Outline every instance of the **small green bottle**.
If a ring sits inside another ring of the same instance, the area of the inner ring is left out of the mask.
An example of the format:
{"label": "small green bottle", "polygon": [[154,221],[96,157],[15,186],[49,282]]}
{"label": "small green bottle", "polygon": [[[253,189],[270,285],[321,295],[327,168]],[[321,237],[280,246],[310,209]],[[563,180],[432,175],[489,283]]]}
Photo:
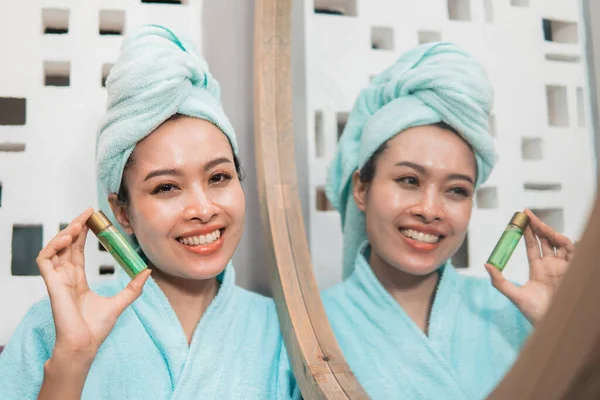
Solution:
{"label": "small green bottle", "polygon": [[134,250],[102,211],[97,211],[87,220],[86,224],[98,238],[101,243],[125,271],[131,279],[135,278],[141,272],[148,268],[147,265],[135,250]]}
{"label": "small green bottle", "polygon": [[513,216],[503,233],[491,254],[487,262],[502,271],[505,267],[517,246],[525,230],[529,223],[529,217],[524,213],[520,212],[516,212]]}

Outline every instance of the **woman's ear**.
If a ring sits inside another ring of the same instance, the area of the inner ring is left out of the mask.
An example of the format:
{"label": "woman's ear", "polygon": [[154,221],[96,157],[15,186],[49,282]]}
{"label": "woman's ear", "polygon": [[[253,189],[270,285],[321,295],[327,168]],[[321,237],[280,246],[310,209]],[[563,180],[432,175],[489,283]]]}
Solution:
{"label": "woman's ear", "polygon": [[109,195],[108,200],[113,213],[115,216],[118,222],[126,233],[130,235],[134,233],[132,228],[130,219],[127,213],[126,207],[121,204],[117,199],[117,194],[113,193]]}
{"label": "woman's ear", "polygon": [[360,174],[358,170],[353,173],[352,177],[353,197],[358,209],[363,212],[365,212],[366,199],[368,183],[361,182],[359,178]]}

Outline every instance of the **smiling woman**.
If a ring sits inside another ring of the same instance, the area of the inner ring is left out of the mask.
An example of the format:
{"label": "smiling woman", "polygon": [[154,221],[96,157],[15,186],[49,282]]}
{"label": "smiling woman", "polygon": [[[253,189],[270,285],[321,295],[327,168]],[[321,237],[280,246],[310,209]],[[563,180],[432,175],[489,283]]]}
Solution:
{"label": "smiling woman", "polygon": [[235,133],[221,106],[219,85],[191,44],[165,27],[151,25],[138,28],[125,39],[120,56],[107,79],[108,109],[97,136],[97,166],[100,209],[112,220],[116,221],[150,267],[131,280],[122,270],[117,278],[90,289],[85,274],[84,252],[90,208],[75,219],[40,251],[37,261],[50,297],[33,306],[21,323],[0,358],[0,397],[25,399],[74,398],[114,399],[119,398],[160,398],[287,399],[293,395],[274,301],[236,286],[232,258],[243,232],[246,205]]}
{"label": "smiling woman", "polygon": [[341,215],[344,244],[344,281],[324,292],[323,301],[331,325],[349,366],[372,399],[396,398],[400,392],[404,398],[478,399],[487,396],[513,364],[532,329],[542,319],[575,251],[573,243],[544,224],[531,211],[526,211],[531,223],[525,232],[530,268],[530,280],[520,288],[505,280],[498,270],[487,267],[492,280],[458,274],[450,261],[465,239],[471,216],[475,191],[488,177],[495,163],[493,141],[488,128],[493,92],[486,73],[480,64],[464,50],[452,43],[436,42],[411,48],[362,90],[350,114],[328,174],[327,196]]}

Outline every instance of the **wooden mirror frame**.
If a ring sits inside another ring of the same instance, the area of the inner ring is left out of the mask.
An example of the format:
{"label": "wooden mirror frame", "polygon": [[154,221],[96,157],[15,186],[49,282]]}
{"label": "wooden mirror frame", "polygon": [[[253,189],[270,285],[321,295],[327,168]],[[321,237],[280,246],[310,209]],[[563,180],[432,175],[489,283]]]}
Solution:
{"label": "wooden mirror frame", "polygon": [[[348,366],[338,345],[325,313],[314,274],[302,214],[297,184],[292,113],[291,29],[292,23],[292,0],[256,0],[255,13],[254,73],[255,107],[254,115],[257,170],[262,224],[266,237],[271,285],[290,362],[304,399],[362,399],[368,397]],[[511,399],[600,399],[600,266],[600,198],[598,194],[575,258],[544,319],[536,328],[509,372],[489,396],[490,400]]]}

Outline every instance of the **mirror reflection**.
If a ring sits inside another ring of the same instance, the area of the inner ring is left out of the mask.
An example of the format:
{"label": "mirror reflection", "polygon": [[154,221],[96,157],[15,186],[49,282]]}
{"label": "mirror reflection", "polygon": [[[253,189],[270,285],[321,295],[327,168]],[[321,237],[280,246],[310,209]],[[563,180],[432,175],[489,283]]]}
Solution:
{"label": "mirror reflection", "polygon": [[502,379],[547,308],[575,253],[575,243],[583,231],[595,192],[594,143],[580,2],[482,1],[455,0],[412,3],[321,0],[303,10],[306,96],[304,149],[308,174],[305,190],[307,230],[313,265],[330,323],[348,363],[362,385],[373,398],[391,398],[400,393],[417,398],[483,398]]}

